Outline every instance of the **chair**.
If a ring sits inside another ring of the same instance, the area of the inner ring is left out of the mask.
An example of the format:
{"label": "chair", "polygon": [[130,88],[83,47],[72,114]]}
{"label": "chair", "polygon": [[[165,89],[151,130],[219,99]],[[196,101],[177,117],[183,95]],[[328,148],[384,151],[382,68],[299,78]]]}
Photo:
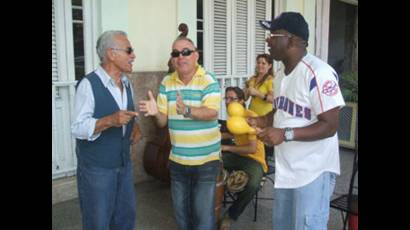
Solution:
{"label": "chair", "polygon": [[[358,146],[356,141],[356,147],[354,155],[352,175],[351,175],[349,187],[348,192],[347,194],[343,194],[337,197],[330,202],[330,207],[334,208],[341,211],[342,218],[343,222],[343,230],[347,229],[346,228],[347,222],[350,216],[354,216],[358,217],[358,192],[358,187],[354,186],[355,178],[358,171]],[[355,189],[357,190],[355,193],[354,190]]]}
{"label": "chair", "polygon": [[272,163],[271,165],[267,159],[268,169],[268,171],[266,172],[262,178],[261,185],[259,189],[255,195],[254,204],[254,220],[256,223],[257,218],[258,200],[274,200],[274,198],[272,197],[259,197],[259,193],[263,187],[265,182],[266,182],[266,179],[272,183],[272,187],[274,184],[274,179],[273,179],[268,176],[273,175],[274,175],[275,171],[275,167]]}

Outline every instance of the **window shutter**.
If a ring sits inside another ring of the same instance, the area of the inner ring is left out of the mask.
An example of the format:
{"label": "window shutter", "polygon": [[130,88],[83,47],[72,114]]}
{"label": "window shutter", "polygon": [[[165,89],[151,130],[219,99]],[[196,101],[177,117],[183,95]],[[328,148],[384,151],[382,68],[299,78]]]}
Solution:
{"label": "window shutter", "polygon": [[58,76],[57,61],[56,41],[55,22],[55,5],[53,0],[52,3],[52,82],[58,81]]}
{"label": "window shutter", "polygon": [[213,40],[214,38],[213,45],[213,70],[216,75],[227,75],[227,34],[227,0],[215,0],[214,5],[214,33]]}
{"label": "window shutter", "polygon": [[247,74],[248,60],[249,53],[248,52],[248,11],[247,0],[237,0],[235,6],[235,15],[233,24],[235,27],[235,34],[233,38],[234,40],[234,62],[233,62],[235,74],[239,75],[243,74]]}
{"label": "window shutter", "polygon": [[256,22],[255,29],[255,54],[254,59],[256,59],[256,56],[259,54],[265,53],[266,42],[265,41],[266,36],[265,31],[259,24],[259,20],[265,20],[266,18],[266,0],[256,0],[255,5],[255,18],[256,16],[255,24]]}

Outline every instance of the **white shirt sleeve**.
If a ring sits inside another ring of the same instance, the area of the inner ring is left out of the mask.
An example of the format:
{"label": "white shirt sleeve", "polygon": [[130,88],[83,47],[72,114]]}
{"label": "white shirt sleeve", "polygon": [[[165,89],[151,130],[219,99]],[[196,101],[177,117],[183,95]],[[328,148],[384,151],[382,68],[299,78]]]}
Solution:
{"label": "white shirt sleeve", "polygon": [[83,79],[78,86],[75,94],[74,111],[73,122],[71,126],[71,130],[72,134],[75,138],[84,140],[93,141],[97,139],[101,135],[98,133],[93,135],[97,119],[93,118],[95,103],[91,85],[88,79]]}
{"label": "white shirt sleeve", "polygon": [[310,91],[310,95],[312,104],[312,107],[316,114],[320,114],[336,107],[342,108],[345,104],[338,81],[337,74],[330,69],[324,68],[317,72],[317,76],[314,80],[317,87]]}

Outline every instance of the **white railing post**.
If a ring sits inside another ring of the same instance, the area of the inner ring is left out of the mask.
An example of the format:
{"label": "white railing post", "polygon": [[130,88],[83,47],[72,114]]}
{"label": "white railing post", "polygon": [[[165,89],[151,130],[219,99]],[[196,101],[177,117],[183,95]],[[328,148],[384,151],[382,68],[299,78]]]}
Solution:
{"label": "white railing post", "polygon": [[[52,136],[53,160],[52,179],[74,175],[76,170],[77,161],[75,154],[75,140],[71,134],[71,125],[73,117],[74,101],[75,87],[76,82],[74,81],[58,82],[53,82],[52,86]],[[59,92],[59,96],[57,99],[57,90]]]}

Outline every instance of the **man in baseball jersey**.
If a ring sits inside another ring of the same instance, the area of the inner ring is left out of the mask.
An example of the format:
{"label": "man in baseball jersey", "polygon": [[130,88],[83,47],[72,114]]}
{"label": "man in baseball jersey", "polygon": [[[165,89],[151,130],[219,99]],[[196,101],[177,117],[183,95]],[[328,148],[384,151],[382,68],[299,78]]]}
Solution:
{"label": "man in baseball jersey", "polygon": [[[307,23],[300,13],[292,12],[284,12],[272,21],[260,21],[261,25],[272,33],[266,40],[272,58],[277,61],[281,61],[281,66],[275,74],[274,87],[274,111],[273,127],[264,128],[258,133],[258,137],[268,144],[275,146],[275,156],[276,164],[273,221],[273,229],[291,230],[313,229],[317,230],[327,229],[330,197],[333,192],[336,180],[336,175],[340,174],[338,137],[336,132],[338,128],[339,116],[339,110],[345,105],[338,83],[338,77],[334,69],[325,62],[310,54],[306,50],[309,33]],[[259,127],[267,127],[269,115],[273,113],[257,120]]]}

